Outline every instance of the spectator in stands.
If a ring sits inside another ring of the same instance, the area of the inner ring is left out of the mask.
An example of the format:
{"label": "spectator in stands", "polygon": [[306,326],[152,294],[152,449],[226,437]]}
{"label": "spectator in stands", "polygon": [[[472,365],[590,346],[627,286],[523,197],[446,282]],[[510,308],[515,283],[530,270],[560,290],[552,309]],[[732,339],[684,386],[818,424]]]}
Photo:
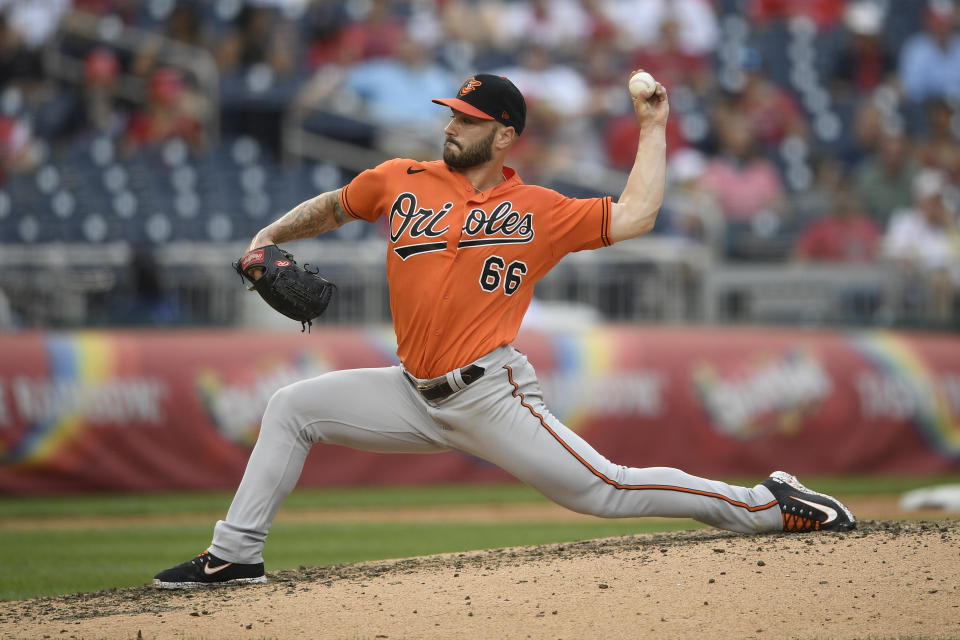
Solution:
{"label": "spectator in stands", "polygon": [[406,34],[406,25],[397,13],[391,0],[373,0],[364,7],[362,3],[357,4],[363,8],[359,14],[354,10],[347,9],[343,16],[339,10],[325,7],[322,17],[326,26],[316,30],[307,50],[306,56],[308,68],[312,71],[330,64],[346,66],[377,58],[390,58],[397,54],[397,47]]}
{"label": "spectator in stands", "polygon": [[148,34],[140,44],[130,64],[130,72],[138,76],[146,78],[157,68],[162,65],[162,56],[171,43],[190,47],[207,52],[212,35],[205,30],[198,7],[193,2],[179,2],[173,6],[162,31]]}
{"label": "spectator in stands", "polygon": [[722,122],[730,112],[744,115],[750,125],[753,136],[765,150],[775,150],[786,137],[793,136],[807,137],[808,127],[805,117],[794,97],[787,91],[768,78],[764,69],[761,52],[753,48],[745,46],[740,53],[739,65],[745,76],[745,83],[741,89],[717,103],[713,117],[715,131],[723,127]]}
{"label": "spectator in stands", "polygon": [[543,176],[569,168],[573,160],[603,162],[604,150],[594,135],[590,117],[596,109],[603,109],[607,107],[595,99],[583,74],[577,68],[559,61],[550,49],[540,43],[532,42],[523,47],[517,66],[498,69],[494,73],[509,77],[524,95],[527,106],[527,127],[524,133],[525,141],[515,147],[515,161],[524,167],[525,175],[530,174],[540,181],[548,180]]}
{"label": "spectator in stands", "polygon": [[793,214],[799,227],[804,227],[822,218],[835,208],[837,195],[843,185],[850,177],[842,160],[834,155],[826,153],[817,153],[809,161],[814,174],[813,181],[808,187],[798,190],[791,195],[790,200]]}
{"label": "spectator in stands", "polygon": [[247,3],[243,6],[234,23],[216,47],[216,59],[222,75],[238,74],[243,75],[248,74],[252,71],[269,75],[271,82],[293,75],[297,68],[297,54],[296,47],[298,43],[291,25],[280,18],[276,8]]}
{"label": "spectator in stands", "polygon": [[707,164],[706,159],[702,153],[694,149],[682,149],[674,153],[669,160],[667,174],[667,189],[661,213],[658,219],[656,230],[669,236],[681,238],[707,246],[719,258],[722,254],[725,222],[722,211],[713,193],[707,190],[702,183]]}
{"label": "spectator in stands", "polygon": [[578,0],[531,0],[524,2],[489,2],[482,12],[488,23],[487,32],[493,47],[501,51],[515,51],[531,44],[553,50],[576,49],[590,34],[591,19]]}
{"label": "spectator in stands", "polygon": [[38,53],[29,49],[26,45],[22,34],[10,24],[10,20],[5,12],[0,12],[0,87],[7,87],[15,80],[35,78],[41,74],[41,63]]}
{"label": "spectator in stands", "polygon": [[[584,31],[585,35],[585,41],[591,45],[601,41],[609,45],[613,50],[617,50],[618,25],[612,20],[607,10],[610,5],[610,0],[579,0],[580,5],[586,16]],[[576,55],[582,58],[585,51],[584,47],[575,47]]]}
{"label": "spectator in stands", "polygon": [[14,2],[6,0],[0,3],[5,22],[10,29],[17,34],[16,38],[18,43],[28,51],[39,53],[40,49],[55,32],[60,20],[69,9],[71,4],[71,0],[32,0],[28,2]]}
{"label": "spectator in stands", "polygon": [[457,79],[434,60],[430,51],[419,42],[405,35],[396,45],[396,56],[373,58],[345,68],[337,65],[329,65],[318,69],[296,97],[296,112],[310,131],[359,144],[378,147],[391,153],[413,157],[431,157],[435,154],[437,121],[445,115],[423,107],[423,101],[458,90]]}
{"label": "spectator in stands", "polygon": [[946,175],[936,169],[923,169],[917,173],[913,185],[913,206],[900,210],[892,217],[883,241],[883,254],[898,265],[906,282],[904,288],[907,305],[922,305],[924,311],[938,321],[952,320],[960,278],[960,235],[957,224],[956,214],[945,197],[948,184]]}
{"label": "spectator in stands", "polygon": [[655,46],[662,35],[664,23],[674,22],[678,49],[686,56],[700,57],[712,53],[719,43],[720,33],[716,10],[710,0],[606,0],[604,10],[608,18],[617,28],[617,43],[625,52]]}
{"label": "spectator in stands", "polygon": [[759,146],[746,115],[732,110],[722,114],[718,122],[720,152],[708,162],[702,181],[703,185],[718,201],[726,223],[725,240],[726,257],[746,260],[769,259],[782,259],[785,248],[782,236],[788,226],[790,213],[782,178],[776,166],[759,152]]}
{"label": "spectator in stands", "polygon": [[220,128],[223,133],[251,136],[273,150],[279,152],[283,114],[302,82],[303,60],[299,26],[287,11],[292,5],[286,2],[255,2],[235,3],[225,2],[224,6],[242,6],[222,38],[212,49],[220,71]]}
{"label": "spectator in stands", "polygon": [[680,40],[680,24],[673,12],[662,21],[659,36],[651,43],[636,50],[631,57],[629,63],[630,69],[643,69],[649,72],[663,85],[673,91],[686,86],[702,95],[708,91],[712,83],[712,72],[709,59],[706,55],[691,52],[684,48]]}
{"label": "spectator in stands", "polygon": [[200,149],[206,144],[206,137],[203,124],[203,112],[205,105],[200,97],[185,85],[181,72],[172,68],[160,68],[152,73],[148,82],[146,104],[140,109],[134,112],[129,120],[123,141],[124,152],[129,153],[176,138],[183,139],[191,148]]}
{"label": "spectator in stands", "polygon": [[542,125],[546,121],[561,127],[589,110],[590,95],[587,82],[579,70],[558,60],[549,47],[536,43],[530,43],[523,46],[519,55],[519,64],[500,70],[504,74],[511,78],[527,98],[529,110],[539,114],[535,121]]}
{"label": "spectator in stands", "polygon": [[834,205],[824,217],[809,224],[801,231],[794,246],[792,257],[797,261],[852,263],[871,262],[875,259],[882,231],[865,213],[857,201],[854,190],[842,182],[833,199]]}
{"label": "spectator in stands", "polygon": [[760,216],[773,215],[776,220],[786,213],[785,189],[778,170],[772,162],[759,153],[758,144],[747,115],[731,110],[723,113],[718,121],[717,133],[719,137],[720,152],[707,163],[703,178],[704,186],[717,197],[726,221],[733,223],[748,223]]}
{"label": "spectator in stands", "polygon": [[[4,114],[20,121],[14,131],[28,131],[35,145],[51,133],[60,113],[48,111],[45,106],[56,93],[56,85],[45,72],[42,59],[44,45],[56,29],[63,14],[69,7],[69,0],[37,0],[33,2],[0,0],[0,89],[3,99],[2,107]],[[9,166],[12,150],[8,143],[6,151],[8,168],[20,165],[20,160]]]}
{"label": "spectator in stands", "polygon": [[857,196],[868,214],[878,226],[885,229],[893,210],[911,205],[915,166],[911,156],[910,143],[900,131],[890,130],[882,134],[878,150],[859,163],[855,169],[854,176]]}
{"label": "spectator in stands", "polygon": [[960,36],[956,32],[958,11],[952,0],[929,0],[923,31],[913,35],[904,44],[899,57],[899,73],[905,100],[914,103],[922,103],[931,98],[940,97],[960,98]]}
{"label": "spectator in stands", "polygon": [[390,153],[414,157],[432,157],[435,153],[435,133],[438,122],[444,115],[423,108],[424,101],[438,95],[445,95],[458,89],[457,79],[433,60],[430,50],[410,37],[404,36],[396,45],[396,56],[391,58],[377,58],[355,65],[347,71],[342,89],[359,97],[365,113],[377,131],[377,146]]}
{"label": "spectator in stands", "polygon": [[884,9],[872,0],[856,0],[848,5],[844,14],[843,30],[844,42],[834,58],[830,74],[830,87],[835,99],[848,100],[857,99],[864,94],[868,95],[880,86],[891,80],[896,72],[896,58],[886,46],[882,36],[885,17]]}
{"label": "spectator in stands", "polygon": [[958,115],[957,110],[945,99],[933,99],[927,103],[925,110],[927,116],[925,120],[926,130],[917,142],[917,154],[920,165],[941,170],[955,183],[960,183],[960,138],[957,127],[953,124]]}
{"label": "spectator in stands", "polygon": [[625,66],[623,58],[609,37],[609,31],[599,31],[597,36],[591,39],[582,50],[576,66],[583,76],[597,105],[595,116],[601,121],[617,111],[627,111],[630,107],[630,99],[622,91]]}
{"label": "spectator in stands", "polygon": [[284,109],[294,94],[301,79],[299,75],[301,58],[299,32],[296,25],[281,10],[279,3],[239,3],[241,7],[232,23],[212,49],[220,72],[221,129],[226,132],[242,132],[275,147],[279,144],[279,124]]}
{"label": "spectator in stands", "polygon": [[40,165],[42,158],[41,152],[38,142],[28,121],[19,117],[0,114],[0,185],[4,182],[8,174],[31,171]]}
{"label": "spectator in stands", "polygon": [[108,45],[97,45],[82,56],[82,76],[75,78],[77,83],[54,83],[45,94],[45,98],[40,104],[32,105],[32,120],[39,135],[61,142],[85,139],[101,135],[113,138],[121,136],[125,130],[128,104],[120,95],[120,82],[121,60],[116,50]]}
{"label": "spectator in stands", "polygon": [[875,92],[870,98],[859,96],[853,105],[852,123],[844,145],[845,150],[844,159],[851,164],[858,164],[878,153],[887,135],[903,135],[903,125],[898,115],[891,112],[888,93],[886,98],[884,92]]}
{"label": "spectator in stands", "polygon": [[120,64],[115,52],[110,47],[98,46],[85,55],[83,81],[77,91],[73,92],[72,105],[65,124],[66,134],[81,136],[103,134],[112,138],[122,134],[126,123],[125,115],[119,104],[117,88]]}
{"label": "spectator in stands", "polygon": [[475,62],[478,54],[487,49],[489,39],[485,28],[478,25],[478,16],[473,3],[466,0],[419,0],[410,6],[410,14],[405,26],[406,33],[412,38],[434,52],[438,61],[447,66],[458,76],[471,73],[477,66]]}
{"label": "spectator in stands", "polygon": [[[616,169],[623,171],[628,171],[635,156],[636,146],[628,141],[631,135],[635,137],[638,133],[637,127],[622,114],[609,118],[604,127],[604,144],[605,156],[604,163]],[[666,137],[668,157],[676,152],[690,146],[679,118],[667,122]]]}
{"label": "spectator in stands", "polygon": [[440,95],[457,87],[454,77],[434,61],[430,51],[414,39],[404,36],[396,45],[396,56],[389,58],[377,58],[355,65],[347,71],[343,89],[354,93],[360,97],[371,120],[379,126],[396,127],[432,128],[436,123],[438,116],[422,108],[424,96]]}

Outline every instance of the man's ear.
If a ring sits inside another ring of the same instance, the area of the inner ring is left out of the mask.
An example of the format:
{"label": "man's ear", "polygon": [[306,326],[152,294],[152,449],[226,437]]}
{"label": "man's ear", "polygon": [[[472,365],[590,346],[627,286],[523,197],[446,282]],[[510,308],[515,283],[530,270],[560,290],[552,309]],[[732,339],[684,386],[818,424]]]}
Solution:
{"label": "man's ear", "polygon": [[518,135],[512,126],[503,126],[501,125],[498,130],[494,140],[494,144],[497,149],[500,150],[508,149],[514,142]]}

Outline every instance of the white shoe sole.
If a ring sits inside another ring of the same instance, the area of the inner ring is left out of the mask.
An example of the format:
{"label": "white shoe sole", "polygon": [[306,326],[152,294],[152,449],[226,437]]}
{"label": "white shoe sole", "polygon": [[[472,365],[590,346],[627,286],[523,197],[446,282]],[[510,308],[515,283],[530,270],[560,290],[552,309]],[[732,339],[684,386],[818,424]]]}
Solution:
{"label": "white shoe sole", "polygon": [[217,586],[226,585],[228,586],[233,585],[264,583],[268,582],[266,576],[251,578],[241,578],[219,582],[165,582],[158,579],[153,579],[153,587],[161,589],[168,589],[172,590],[179,589],[190,589]]}

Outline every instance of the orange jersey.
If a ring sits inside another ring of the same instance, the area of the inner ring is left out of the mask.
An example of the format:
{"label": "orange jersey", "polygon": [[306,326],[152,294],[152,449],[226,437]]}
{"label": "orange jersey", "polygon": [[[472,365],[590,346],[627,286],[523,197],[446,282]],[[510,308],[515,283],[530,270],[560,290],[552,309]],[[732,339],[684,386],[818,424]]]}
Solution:
{"label": "orange jersey", "polygon": [[348,215],[371,222],[387,215],[390,229],[386,267],[398,354],[405,367],[417,378],[433,378],[465,365],[515,338],[530,302],[535,285],[566,253],[609,245],[611,198],[573,199],[546,188],[524,184],[513,169],[504,167],[504,182],[479,194],[462,174],[450,169],[443,161],[422,162],[396,158],[358,175],[340,191],[340,202]]}

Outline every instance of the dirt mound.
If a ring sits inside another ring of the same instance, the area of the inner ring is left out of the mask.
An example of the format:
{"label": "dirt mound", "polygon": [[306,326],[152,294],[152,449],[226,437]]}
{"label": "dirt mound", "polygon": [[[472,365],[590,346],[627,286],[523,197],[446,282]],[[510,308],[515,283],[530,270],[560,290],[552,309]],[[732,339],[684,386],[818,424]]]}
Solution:
{"label": "dirt mound", "polygon": [[266,585],[170,592],[144,587],[0,604],[0,638],[507,638],[674,637],[746,638],[883,637],[960,637],[960,522],[950,521],[904,523],[867,521],[850,534],[777,534],[742,536],[712,530],[641,536],[276,572]]}

